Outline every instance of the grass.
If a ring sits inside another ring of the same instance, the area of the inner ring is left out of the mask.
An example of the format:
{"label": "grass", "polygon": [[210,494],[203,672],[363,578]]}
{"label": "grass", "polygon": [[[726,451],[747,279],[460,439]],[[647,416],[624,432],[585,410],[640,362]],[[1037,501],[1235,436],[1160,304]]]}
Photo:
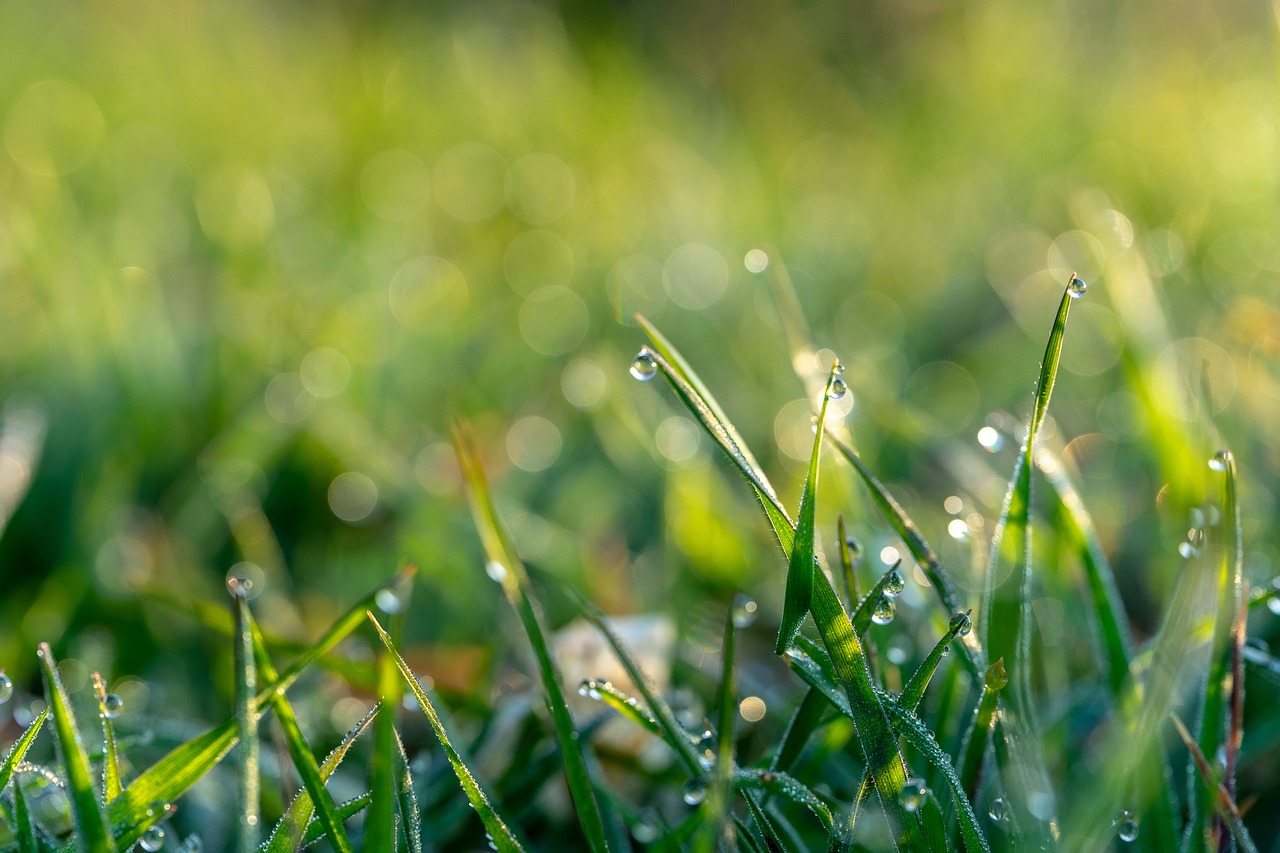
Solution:
{"label": "grass", "polygon": [[[1243,519],[1235,457],[1221,450],[1208,461],[1222,494],[1205,505],[1218,512],[1192,531],[1163,627],[1144,643],[1134,641],[1114,575],[1080,492],[1039,437],[1047,417],[1079,280],[1072,275],[1052,322],[1023,442],[1014,457],[1004,507],[986,550],[985,583],[961,585],[902,505],[828,419],[829,404],[849,392],[838,361],[821,387],[807,471],[794,519],[738,430],[687,359],[651,322],[638,320],[649,338],[632,371],[641,380],[661,376],[755,498],[785,570],[783,601],[760,604],[739,596],[723,606],[718,673],[706,672],[715,724],[683,718],[601,611],[576,589],[566,589],[572,606],[597,631],[630,680],[629,688],[590,679],[577,692],[601,703],[595,711],[572,708],[541,599],[560,594],[538,584],[519,556],[486,476],[480,448],[466,423],[455,426],[455,446],[490,575],[512,608],[531,650],[548,719],[529,715],[522,746],[495,763],[485,738],[450,720],[396,640],[408,618],[410,568],[371,592],[277,670],[281,645],[264,636],[254,617],[248,582],[232,579],[226,630],[234,651],[235,713],[223,724],[184,741],[142,770],[134,742],[119,733],[119,702],[93,674],[102,741],[86,739],[50,647],[39,647],[47,704],[13,743],[0,770],[1,851],[191,849],[196,841],[165,840],[164,826],[188,792],[232,761],[237,803],[224,828],[236,850],[293,851],[322,839],[332,849],[418,850],[471,845],[481,828],[494,849],[542,849],[549,829],[520,806],[538,795],[566,789],[569,818],[554,832],[597,852],[642,847],[660,849],[985,851],[1029,849],[1255,850],[1241,779],[1246,718],[1245,661],[1276,663],[1255,646],[1245,655],[1249,604],[1243,580]],[[334,656],[367,619],[382,650],[372,681],[381,697],[322,759],[308,740],[290,688],[328,659],[334,672],[360,671],[357,660],[333,666]],[[823,462],[846,462],[875,510],[920,568],[911,583],[931,588],[911,605],[901,559],[869,579],[841,513],[836,565],[828,565],[818,536],[819,474]],[[1080,611],[1096,633],[1095,654],[1071,673],[1068,698],[1050,692],[1056,662],[1037,631],[1037,604],[1049,584],[1042,536],[1079,563],[1083,578],[1062,607]],[[772,646],[796,678],[777,694],[795,699],[789,722],[773,741],[742,731],[742,672],[759,630],[756,612],[780,614]],[[608,753],[599,725],[609,712],[662,746],[665,760],[645,767]],[[301,789],[275,806],[274,826],[262,825],[269,800],[263,776],[301,779]],[[415,718],[399,706],[411,696],[437,746],[405,750]],[[884,635],[929,637],[923,656],[894,652]],[[57,779],[62,795],[53,808],[32,809],[44,779]],[[271,770],[261,753],[268,716],[281,748]],[[439,749],[456,785],[418,764]],[[472,711],[495,727],[507,711],[502,701]],[[37,764],[26,757],[43,741],[53,741],[55,758]],[[339,803],[330,786],[357,780],[356,795]],[[603,763],[644,782],[614,785]],[[1195,715],[1191,731],[1179,716],[1187,708]],[[372,613],[376,602],[393,630]],[[843,577],[844,601],[832,580]]]}

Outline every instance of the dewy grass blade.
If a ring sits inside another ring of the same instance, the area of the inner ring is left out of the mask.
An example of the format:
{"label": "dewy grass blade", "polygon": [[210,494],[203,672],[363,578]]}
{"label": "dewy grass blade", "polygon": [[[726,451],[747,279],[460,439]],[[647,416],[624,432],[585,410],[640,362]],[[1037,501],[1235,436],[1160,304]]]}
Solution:
{"label": "dewy grass blade", "polygon": [[817,570],[814,557],[815,518],[820,456],[828,404],[833,396],[844,396],[844,382],[839,376],[843,369],[836,361],[829,375],[818,413],[808,471],[801,495],[794,545],[790,555],[781,623],[775,649],[775,654],[782,654],[791,643],[809,611],[813,593],[814,575]]}
{"label": "dewy grass blade", "polygon": [[996,713],[999,694],[1009,682],[1002,658],[998,660],[986,670],[982,691],[970,725],[964,737],[960,755],[959,778],[966,794],[971,800],[977,796],[979,775],[990,741],[992,728],[996,720]]}
{"label": "dewy grass blade", "polygon": [[103,728],[104,742],[102,777],[102,801],[109,805],[121,792],[121,782],[116,741],[112,719],[113,715],[108,708],[108,697],[103,680],[98,672],[92,672],[93,689],[99,705],[99,710]]}
{"label": "dewy grass blade", "polygon": [[41,853],[42,849],[39,836],[24,793],[21,786],[15,781],[12,793],[14,804],[14,830],[17,837],[18,847],[18,853]]}
{"label": "dewy grass blade", "polygon": [[881,600],[885,595],[886,587],[895,586],[900,590],[903,579],[900,572],[901,560],[885,571],[876,583],[858,604],[851,618],[851,623],[856,634],[860,637],[864,636],[872,623],[875,612]]}
{"label": "dewy grass blade", "polygon": [[582,683],[579,692],[586,691],[586,695],[595,698],[616,711],[619,715],[672,745],[665,731],[656,718],[633,697],[629,696],[609,682],[589,679]]}
{"label": "dewy grass blade", "polygon": [[726,617],[721,651],[722,661],[721,679],[718,694],[718,733],[716,762],[706,797],[701,808],[703,823],[692,847],[698,853],[707,853],[731,844],[731,823],[729,819],[731,812],[735,766],[734,755],[734,725],[737,706],[736,667],[736,632],[731,608]]}
{"label": "dewy grass blade", "polygon": [[1258,849],[1243,824],[1239,809],[1227,789],[1217,782],[1215,775],[1204,754],[1177,714],[1172,714],[1171,719],[1179,735],[1182,739],[1202,779],[1214,794],[1214,808],[1223,818],[1234,839],[1245,853],[1258,853]]}
{"label": "dewy grass blade", "polygon": [[845,583],[846,603],[849,609],[854,609],[860,597],[858,584],[855,571],[855,565],[860,557],[861,546],[857,545],[859,553],[854,553],[855,542],[851,541],[846,532],[843,514],[838,514],[837,519],[838,549],[843,578]]}
{"label": "dewy grass blade", "polygon": [[[340,819],[345,822],[361,812],[370,805],[371,793],[365,792],[338,805],[337,812]],[[318,819],[312,819],[308,826],[302,841],[301,849],[306,849],[318,842],[324,836],[324,828]]]}
{"label": "dewy grass blade", "polygon": [[41,730],[50,712],[50,707],[45,707],[28,726],[20,737],[14,742],[6,756],[4,763],[0,767],[0,791],[3,791],[34,740]]}
{"label": "dewy grass blade", "polygon": [[[285,740],[295,767],[300,776],[313,808],[324,827],[330,843],[338,853],[353,853],[350,841],[336,812],[336,806],[325,784],[325,777],[303,735],[292,707],[284,694],[273,694],[271,705],[277,720],[284,732]],[[248,609],[247,603],[243,603],[245,621],[250,632],[259,671],[267,681],[276,681],[276,674],[267,654],[264,642]]]}
{"label": "dewy grass blade", "polygon": [[45,681],[46,697],[53,716],[58,752],[65,771],[72,816],[80,849],[89,853],[111,853],[117,849],[110,833],[91,773],[89,760],[67,695],[57,669],[57,664],[47,643],[41,643],[37,649]]}
{"label": "dewy grass blade", "polygon": [[800,757],[809,738],[818,727],[825,714],[829,703],[816,688],[810,687],[806,692],[789,723],[780,746],[769,765],[772,771],[789,771]]}
{"label": "dewy grass blade", "polygon": [[783,839],[779,830],[752,793],[744,791],[744,798],[754,821],[771,853],[790,853],[794,850],[799,850],[798,846],[788,845]]}
{"label": "dewy grass blade", "polygon": [[480,534],[488,563],[502,567],[502,589],[520,618],[537,660],[564,763],[565,776],[589,847],[596,852],[609,849],[607,833],[583,755],[583,747],[565,699],[563,688],[546,639],[546,633],[537,605],[533,598],[527,573],[494,506],[478,451],[468,429],[459,422],[454,429],[455,447],[470,500],[474,522]]}
{"label": "dewy grass blade", "polygon": [[[375,722],[374,741],[370,772],[370,792],[373,796],[371,807],[365,819],[364,834],[364,847],[375,850],[392,849],[395,835],[394,819],[396,804],[396,768],[398,764],[397,736],[394,730],[395,716],[393,709],[399,708],[403,695],[403,683],[389,654],[383,651],[377,657],[378,681],[378,693],[381,703],[390,710]],[[403,638],[408,590],[406,585],[403,596],[395,595],[394,610],[388,614],[388,630],[394,642],[399,644]]]}
{"label": "dewy grass blade", "polygon": [[367,615],[385,646],[391,654],[405,682],[412,692],[442,747],[470,803],[483,823],[496,849],[501,853],[508,853],[524,850],[510,829],[494,810],[483,790],[452,744],[434,707],[417,678],[400,655],[388,635],[370,611]]}
{"label": "dewy grass blade", "polygon": [[835,820],[829,807],[809,788],[785,772],[770,770],[740,769],[735,772],[733,780],[735,787],[740,791],[762,791],[772,796],[803,806],[816,816],[828,833],[835,830]]}
{"label": "dewy grass blade", "polygon": [[969,634],[971,627],[969,612],[955,614],[949,624],[948,631],[934,647],[919,666],[902,691],[897,700],[902,707],[914,713],[923,697],[924,691],[950,645],[952,641]]}
{"label": "dewy grass blade", "polygon": [[414,788],[410,765],[404,746],[397,731],[392,729],[395,738],[397,763],[396,785],[399,810],[410,853],[423,853],[421,817]]}
{"label": "dewy grass blade", "polygon": [[257,678],[247,600],[248,588],[241,579],[231,578],[228,583],[235,629],[233,640],[235,687],[236,724],[238,743],[236,759],[237,779],[237,835],[238,849],[244,853],[257,847],[259,834],[260,802],[259,742],[258,738],[259,706],[256,700]]}

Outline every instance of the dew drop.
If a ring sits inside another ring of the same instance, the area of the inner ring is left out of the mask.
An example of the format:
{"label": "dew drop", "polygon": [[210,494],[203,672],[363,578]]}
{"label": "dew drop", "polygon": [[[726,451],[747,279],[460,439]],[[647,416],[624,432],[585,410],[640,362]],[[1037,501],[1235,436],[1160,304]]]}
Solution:
{"label": "dew drop", "polygon": [[122,698],[117,694],[112,693],[106,695],[102,702],[103,715],[108,719],[115,719],[120,716],[123,710],[124,702]]}
{"label": "dew drop", "polygon": [[836,361],[833,366],[832,373],[836,376],[842,376],[846,370],[842,362]]}
{"label": "dew drop", "polygon": [[1071,276],[1067,286],[1068,292],[1072,298],[1079,298],[1087,291],[1087,284],[1074,273]]}
{"label": "dew drop", "polygon": [[899,571],[895,569],[889,575],[884,585],[882,590],[885,596],[892,598],[896,597],[901,594],[905,587],[905,580],[903,576]]}
{"label": "dew drop", "polygon": [[886,625],[892,622],[894,618],[896,610],[895,605],[892,599],[886,596],[882,595],[873,612],[871,618],[874,623],[880,625]]}
{"label": "dew drop", "polygon": [[1131,811],[1124,810],[1117,822],[1117,836],[1123,841],[1128,842],[1132,842],[1136,840],[1139,834],[1139,824],[1135,816]]}
{"label": "dew drop", "polygon": [[705,780],[700,779],[690,779],[684,784],[682,796],[685,803],[689,805],[694,806],[701,804],[705,800],[707,793],[707,784]]}
{"label": "dew drop", "polygon": [[1197,548],[1192,544],[1190,540],[1185,540],[1179,544],[1177,548],[1179,555],[1185,559],[1190,559],[1198,554]]}
{"label": "dew drop", "polygon": [[652,354],[646,350],[641,350],[635,357],[632,362],[630,368],[630,374],[636,379],[640,381],[649,381],[656,375],[658,369],[656,360]]}
{"label": "dew drop", "polygon": [[378,591],[375,596],[375,601],[377,605],[384,613],[393,614],[400,612],[404,606],[404,602],[401,596],[393,589],[385,588]]}
{"label": "dew drop", "polygon": [[0,671],[0,704],[6,703],[11,699],[14,692],[14,687],[11,679],[2,671]]}
{"label": "dew drop", "polygon": [[971,618],[968,612],[956,613],[951,619],[949,625],[950,629],[955,632],[955,637],[963,637],[968,635],[971,631]]}
{"label": "dew drop", "polygon": [[839,376],[835,376],[831,381],[828,391],[828,397],[831,399],[840,399],[844,397],[848,390],[847,382]]}
{"label": "dew drop", "polygon": [[1008,818],[1008,807],[1006,802],[1003,797],[997,797],[992,803],[989,811],[989,815],[992,820],[1000,823],[1005,822]]}
{"label": "dew drop", "polygon": [[594,682],[588,679],[584,679],[579,685],[578,690],[578,696],[587,697],[593,688]]}
{"label": "dew drop", "polygon": [[661,833],[653,814],[647,813],[641,816],[631,828],[631,834],[636,841],[642,844],[649,844],[655,841]]}
{"label": "dew drop", "polygon": [[917,778],[908,778],[904,787],[899,793],[899,800],[904,810],[910,813],[917,812],[924,803],[929,793],[924,780]]}
{"label": "dew drop", "polygon": [[500,562],[491,560],[486,563],[485,570],[487,575],[495,582],[502,583],[506,580],[508,573],[507,568]]}
{"label": "dew drop", "polygon": [[845,542],[849,555],[851,563],[855,565],[859,563],[863,554],[863,545],[857,538],[851,537],[847,537]]}
{"label": "dew drop", "polygon": [[1273,596],[1267,600],[1267,606],[1271,613],[1276,615],[1280,615],[1280,597]]}
{"label": "dew drop", "polygon": [[1218,451],[1208,462],[1209,468],[1216,471],[1225,471],[1232,460],[1232,453],[1228,450],[1224,449]]}
{"label": "dew drop", "polygon": [[732,622],[736,628],[745,628],[753,624],[757,616],[758,608],[757,602],[745,594],[740,593],[734,597],[731,614]]}
{"label": "dew drop", "polygon": [[244,578],[232,576],[227,579],[226,583],[228,591],[233,598],[242,599],[248,599],[254,586],[252,578]]}
{"label": "dew drop", "polygon": [[143,850],[152,852],[161,850],[163,846],[166,833],[162,827],[154,825],[146,830],[139,842],[139,845]]}
{"label": "dew drop", "polygon": [[203,853],[203,843],[199,835],[191,834],[183,842],[179,848],[179,853]]}

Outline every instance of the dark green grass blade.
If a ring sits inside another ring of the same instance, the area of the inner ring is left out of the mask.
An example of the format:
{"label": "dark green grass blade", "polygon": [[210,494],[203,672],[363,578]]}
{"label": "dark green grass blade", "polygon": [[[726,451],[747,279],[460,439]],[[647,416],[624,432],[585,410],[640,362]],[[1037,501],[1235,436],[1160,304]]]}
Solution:
{"label": "dark green grass blade", "polygon": [[785,732],[781,745],[771,761],[770,769],[774,771],[789,771],[800,757],[810,736],[818,728],[829,704],[817,689],[809,687],[793,715]]}
{"label": "dark green grass blade", "polygon": [[[291,758],[302,780],[311,805],[325,830],[331,844],[338,853],[353,853],[350,840],[336,812],[336,806],[325,784],[327,774],[323,774],[299,726],[295,713],[285,694],[273,694],[271,706],[284,733]],[[254,648],[258,670],[268,682],[276,681],[276,674],[270,661],[260,633],[245,603],[241,603]]]}
{"label": "dark green grass blade", "polygon": [[771,796],[786,800],[806,808],[822,823],[824,830],[830,833],[835,831],[835,819],[830,809],[813,791],[796,779],[785,772],[769,770],[741,769],[736,771],[733,781],[736,788],[741,791],[761,791]]}
{"label": "dark green grass blade", "polygon": [[[370,770],[370,792],[374,798],[365,820],[364,832],[365,846],[370,849],[384,850],[392,848],[395,835],[396,785],[396,768],[398,764],[397,737],[394,730],[395,714],[393,710],[399,707],[403,696],[403,683],[389,654],[381,650],[377,661],[379,698],[388,711],[375,722],[373,753]],[[405,620],[405,607],[401,606],[393,613],[388,614],[388,630],[395,644],[402,642]]]}
{"label": "dark green grass blade", "polygon": [[37,649],[44,677],[47,700],[52,713],[59,756],[66,775],[67,789],[79,849],[93,853],[108,853],[117,849],[110,833],[92,775],[88,756],[67,695],[56,667],[56,663],[49,645],[42,642]]}
{"label": "dark green grass blade", "polygon": [[733,821],[737,833],[736,838],[738,849],[750,853],[768,853],[767,849],[755,836],[748,825],[742,818],[734,816]]}
{"label": "dark green grass blade", "polygon": [[898,703],[905,709],[915,712],[931,679],[942,659],[946,654],[952,641],[967,634],[970,630],[969,613],[954,616],[947,632],[933,648],[912,676],[898,698]]}
{"label": "dark green grass blade", "polygon": [[3,763],[0,767],[0,791],[3,791],[13,776],[15,769],[22,760],[42,728],[50,712],[50,708],[45,707],[28,726],[11,747]]}
{"label": "dark green grass blade", "polygon": [[[296,850],[301,843],[314,813],[313,799],[305,787],[293,800],[276,826],[271,836],[261,849],[269,853],[284,853]],[[350,730],[346,733],[341,741],[320,764],[318,769],[321,780],[327,780],[337,768],[358,736],[364,732],[383,706],[377,704]],[[328,831],[325,822],[322,817],[319,822],[322,830]]]}
{"label": "dark green grass blade", "polygon": [[832,368],[821,401],[807,474],[802,491],[797,520],[795,543],[790,555],[781,623],[775,649],[775,654],[782,654],[791,643],[810,609],[816,568],[814,553],[815,518],[822,440],[825,430],[825,421],[833,386],[840,369],[838,362]]}
{"label": "dark green grass blade", "polygon": [[1048,486],[1048,493],[1056,510],[1056,527],[1079,554],[1090,595],[1090,613],[1097,627],[1102,644],[1107,682],[1113,697],[1119,696],[1128,677],[1133,650],[1131,631],[1115,582],[1114,574],[1101,546],[1091,518],[1074,486],[1057,458],[1044,448],[1035,450],[1035,460]]}
{"label": "dark green grass blade", "polygon": [[254,660],[254,650],[245,585],[233,577],[228,583],[235,631],[233,641],[236,723],[238,746],[236,752],[237,798],[237,837],[238,849],[243,852],[253,850],[258,844],[260,813],[259,727],[259,705],[256,700],[257,682],[257,671]]}
{"label": "dark green grass blade", "polygon": [[459,422],[454,429],[455,446],[470,500],[474,522],[480,534],[487,559],[504,567],[503,590],[519,617],[535,654],[564,762],[565,776],[589,847],[598,853],[609,849],[608,837],[583,756],[583,747],[566,701],[559,674],[546,639],[546,631],[531,591],[527,573],[494,506],[479,454],[467,428]]}
{"label": "dark green grass blade", "polygon": [[1212,769],[1198,745],[1177,714],[1172,714],[1171,718],[1176,730],[1186,746],[1198,772],[1213,794],[1212,808],[1221,816],[1236,842],[1245,853],[1257,853],[1257,848],[1243,823],[1239,810],[1226,788],[1217,782]]}
{"label": "dark green grass blade", "polygon": [[744,796],[753,820],[766,844],[772,851],[785,851],[789,853],[800,848],[788,844],[783,841],[780,833],[773,821],[751,792],[744,792]]}
{"label": "dark green grass blade", "polygon": [[[370,805],[372,795],[366,792],[338,805],[337,810],[338,817],[344,822],[352,818]],[[318,818],[311,821],[303,838],[302,845],[304,849],[316,843],[324,836],[325,830]]]}
{"label": "dark green grass blade", "polygon": [[987,669],[980,698],[961,748],[959,774],[963,788],[970,799],[976,798],[981,767],[989,745],[993,726],[995,722],[999,694],[1009,682],[1002,658],[998,660]]}
{"label": "dark green grass blade", "polygon": [[735,662],[736,652],[736,632],[731,610],[726,616],[721,652],[722,660],[721,679],[718,694],[718,726],[717,758],[707,796],[701,807],[703,822],[701,830],[695,838],[694,850],[700,853],[707,853],[731,843],[731,824],[730,820],[735,766],[734,755],[734,739],[737,686]]}
{"label": "dark green grass blade", "polygon": [[604,614],[582,595],[576,588],[568,587],[570,597],[583,617],[587,619],[602,635],[627,673],[660,730],[660,735],[675,751],[688,773],[695,777],[701,775],[702,771],[697,752],[690,742],[686,732],[676,719],[673,711],[652,682],[635,661],[634,657],[611,626]]}
{"label": "dark green grass blade", "polygon": [[119,768],[117,747],[113,724],[106,707],[107,695],[100,673],[94,672],[92,678],[94,692],[98,702],[104,737],[104,746],[102,776],[102,801],[108,805],[121,793],[121,777]]}
{"label": "dark green grass blade", "polygon": [[453,746],[433,705],[416,677],[395,648],[390,638],[370,611],[366,616],[373,624],[385,646],[392,655],[403,678],[417,700],[421,709],[442,747],[469,801],[484,825],[499,853],[524,850],[512,832],[495,811],[475,778]]}
{"label": "dark green grass blade", "polygon": [[847,534],[843,514],[837,514],[838,552],[845,586],[846,604],[852,611],[860,598],[855,570],[855,564],[859,556],[853,554],[849,538]]}
{"label": "dark green grass blade", "polygon": [[14,824],[13,829],[17,838],[18,848],[19,853],[40,853],[41,849],[39,838],[22,786],[15,781],[12,792],[14,804]]}
{"label": "dark green grass blade", "polygon": [[396,789],[399,811],[403,824],[404,833],[407,838],[407,846],[410,853],[423,853],[421,817],[414,788],[410,765],[405,749],[398,732],[393,729],[393,734],[395,738],[397,762]]}
{"label": "dark green grass blade", "polygon": [[940,803],[931,790],[924,798],[919,810],[927,848],[934,853],[947,853],[951,848],[948,843],[946,827]]}

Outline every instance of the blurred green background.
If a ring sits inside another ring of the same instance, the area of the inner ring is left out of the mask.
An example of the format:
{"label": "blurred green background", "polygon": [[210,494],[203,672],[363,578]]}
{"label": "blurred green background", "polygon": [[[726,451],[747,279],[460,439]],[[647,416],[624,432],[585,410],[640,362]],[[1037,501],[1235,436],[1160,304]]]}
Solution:
{"label": "blurred green background", "polygon": [[[752,590],[775,625],[784,575],[746,494],[664,389],[631,381],[626,367],[643,339],[632,318],[642,311],[691,357],[794,506],[810,439],[808,380],[841,356],[853,391],[840,413],[862,451],[969,587],[1013,458],[983,451],[975,435],[995,412],[1024,417],[1055,304],[1073,270],[1090,284],[1072,315],[1051,430],[1095,514],[1140,639],[1158,627],[1191,509],[1217,493],[1203,462],[1221,443],[1241,460],[1248,580],[1265,585],[1274,571],[1280,335],[1275,15],[1264,3],[779,2],[402,4],[126,2],[0,4],[0,524],[0,663],[19,684],[18,706],[36,695],[34,644],[51,640],[74,682],[100,668],[140,712],[221,720],[231,686],[223,640],[183,609],[193,601],[221,605],[227,572],[258,577],[257,614],[272,633],[303,640],[404,563],[419,566],[407,641],[460,691],[488,690],[490,669],[522,647],[496,587],[484,578],[448,442],[451,417],[472,419],[520,549],[540,576],[575,582],[611,613],[669,611],[692,645],[737,587]],[[831,475],[822,536],[842,508],[873,559],[894,542],[841,471]],[[786,265],[819,352],[789,346],[768,280]],[[1261,713],[1242,791],[1276,793],[1276,721]],[[1047,594],[1038,610],[1045,647],[1076,656],[1074,602]],[[1275,630],[1264,608],[1250,627],[1260,637]],[[549,593],[553,624],[569,612]],[[1258,703],[1276,687],[1257,679]]]}

